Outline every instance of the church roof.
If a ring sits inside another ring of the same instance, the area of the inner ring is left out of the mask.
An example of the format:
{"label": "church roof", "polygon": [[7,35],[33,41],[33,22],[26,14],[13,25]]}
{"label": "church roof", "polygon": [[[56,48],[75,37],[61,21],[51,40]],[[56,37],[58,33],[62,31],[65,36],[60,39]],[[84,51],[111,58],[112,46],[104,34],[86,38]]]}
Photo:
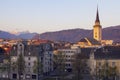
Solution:
{"label": "church roof", "polygon": [[89,43],[90,41],[92,45],[100,45],[100,42],[93,38],[87,38],[89,41]]}
{"label": "church roof", "polygon": [[83,38],[78,42],[86,42],[88,41],[84,38]]}
{"label": "church roof", "polygon": [[96,19],[95,22],[99,22],[100,24],[99,16],[99,12],[97,7]]}
{"label": "church roof", "polygon": [[79,41],[80,42],[86,42],[91,44],[92,45],[100,45],[101,43],[93,38],[84,38]]}

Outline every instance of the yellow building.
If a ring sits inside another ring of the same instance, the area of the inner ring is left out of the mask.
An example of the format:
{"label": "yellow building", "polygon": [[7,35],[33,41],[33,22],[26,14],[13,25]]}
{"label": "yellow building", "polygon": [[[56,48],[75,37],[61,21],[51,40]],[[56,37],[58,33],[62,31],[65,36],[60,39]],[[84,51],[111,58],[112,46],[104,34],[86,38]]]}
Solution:
{"label": "yellow building", "polygon": [[96,80],[100,79],[103,80],[103,78],[106,80],[110,79],[111,80],[120,80],[120,46],[104,46],[106,47],[98,48],[97,50],[97,48],[92,51],[94,52],[91,52],[90,57],[90,61],[91,75],[95,76],[95,78]]}
{"label": "yellow building", "polygon": [[97,8],[96,20],[95,21],[95,25],[93,27],[93,38],[97,40],[97,41],[101,41],[102,39],[102,26],[100,25],[99,14],[98,10]]}
{"label": "yellow building", "polygon": [[104,45],[112,45],[113,44],[113,40],[101,40],[101,44]]}
{"label": "yellow building", "polygon": [[[85,47],[83,48],[88,47],[97,47],[101,45],[101,43],[95,39],[91,38],[85,38],[81,39],[81,40],[77,42],[77,45],[81,47],[81,48]],[[73,44],[73,46],[74,46],[74,45]]]}

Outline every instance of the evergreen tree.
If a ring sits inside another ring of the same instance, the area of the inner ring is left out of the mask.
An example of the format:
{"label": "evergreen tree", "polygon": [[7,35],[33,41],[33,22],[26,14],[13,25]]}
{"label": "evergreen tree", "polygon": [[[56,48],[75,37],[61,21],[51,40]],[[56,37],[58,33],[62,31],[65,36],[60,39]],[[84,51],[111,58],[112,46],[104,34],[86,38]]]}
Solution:
{"label": "evergreen tree", "polygon": [[22,80],[22,78],[21,78],[23,74],[25,69],[25,65],[24,56],[21,54],[20,53],[17,60],[17,64],[18,70],[19,80]]}

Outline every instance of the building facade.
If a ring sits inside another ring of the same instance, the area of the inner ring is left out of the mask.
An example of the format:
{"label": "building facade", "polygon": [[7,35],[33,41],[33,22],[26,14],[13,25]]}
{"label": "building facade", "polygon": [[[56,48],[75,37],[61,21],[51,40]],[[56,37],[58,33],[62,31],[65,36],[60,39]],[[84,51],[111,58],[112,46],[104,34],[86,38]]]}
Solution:
{"label": "building facade", "polygon": [[58,49],[58,54],[59,52],[62,56],[62,60],[63,58],[62,63],[63,64],[64,64],[65,71],[70,72],[72,72],[73,68],[73,62],[75,57],[73,56],[79,53],[81,53],[81,51],[79,47],[71,47],[73,48],[65,49]]}
{"label": "building facade", "polygon": [[7,54],[6,56],[6,51],[2,48],[0,46],[0,80],[3,80],[8,79],[9,75],[9,70],[8,67],[9,69],[8,58],[9,58]]}
{"label": "building facade", "polygon": [[[23,80],[39,80],[40,78],[40,76],[45,75],[49,73],[53,70],[53,65],[52,58],[53,53],[51,44],[46,44],[48,43],[44,44],[34,45],[35,44],[28,45],[24,43],[20,42],[18,44],[13,46],[11,51],[10,53],[11,67],[10,78],[16,80],[20,79],[21,78]],[[20,70],[18,69],[24,69],[22,70],[18,71]],[[22,65],[21,67],[19,66]],[[22,59],[21,57],[22,55]]]}
{"label": "building facade", "polygon": [[106,47],[98,48],[93,49],[90,55],[90,65],[91,71],[90,71],[92,76],[93,76],[95,80],[103,79],[107,80],[105,79],[115,80],[119,80],[120,78],[120,46],[104,46]]}

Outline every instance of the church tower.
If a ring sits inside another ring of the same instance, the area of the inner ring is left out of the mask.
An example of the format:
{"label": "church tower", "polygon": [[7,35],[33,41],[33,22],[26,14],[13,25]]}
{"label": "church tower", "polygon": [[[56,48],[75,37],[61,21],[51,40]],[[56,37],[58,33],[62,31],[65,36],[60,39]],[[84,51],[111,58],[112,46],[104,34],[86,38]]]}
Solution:
{"label": "church tower", "polygon": [[102,37],[102,26],[100,24],[99,16],[98,7],[97,10],[96,16],[95,25],[93,27],[93,38],[97,40],[97,41],[101,41]]}

